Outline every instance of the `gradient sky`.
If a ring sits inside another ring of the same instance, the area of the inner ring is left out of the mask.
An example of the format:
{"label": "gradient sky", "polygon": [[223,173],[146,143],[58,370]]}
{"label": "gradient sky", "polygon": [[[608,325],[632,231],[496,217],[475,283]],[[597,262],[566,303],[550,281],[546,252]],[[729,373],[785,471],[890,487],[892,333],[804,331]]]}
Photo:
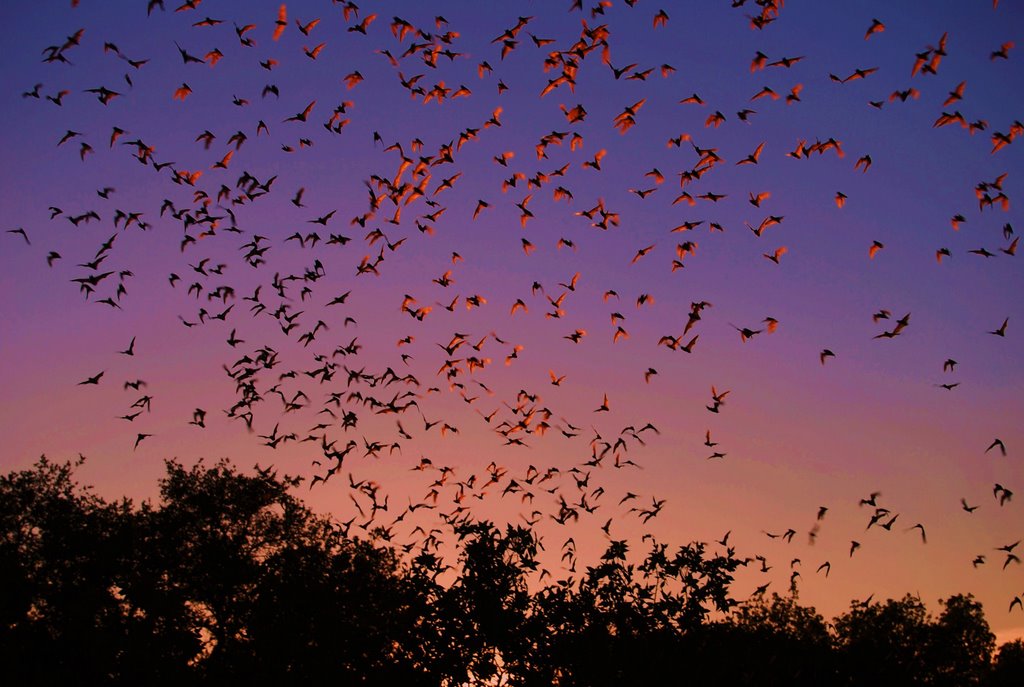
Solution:
{"label": "gradient sky", "polygon": [[[0,236],[0,430],[5,438],[3,470],[24,468],[38,457],[89,456],[82,477],[106,496],[152,497],[166,457],[257,463],[309,478],[326,473],[322,442],[358,442],[336,475],[301,496],[346,521],[369,502],[348,480],[376,480],[390,503],[374,524],[387,526],[451,466],[434,511],[419,511],[394,527],[395,542],[415,541],[411,528],[435,524],[462,490],[473,515],[520,522],[536,510],[554,578],[572,574],[559,559],[566,538],[576,540],[580,573],[607,543],[601,524],[640,554],[644,532],[672,544],[728,538],[740,556],[765,555],[771,572],[752,563],[735,584],[740,596],[767,582],[781,594],[798,569],[800,598],[830,616],[857,599],[917,593],[932,607],[952,593],[974,592],[1001,638],[1023,633],[1024,616],[1006,608],[1024,589],[1024,568],[995,549],[1021,539],[1024,281],[1015,248],[1024,141],[992,149],[1024,116],[1020,47],[993,58],[1006,43],[1023,44],[1024,10],[1019,2],[837,3],[791,0],[761,30],[750,26],[757,4],[610,2],[602,14],[566,3],[362,2],[346,21],[342,2],[288,2],[286,29],[273,40],[280,2],[204,0],[195,10],[146,12],[146,2],[47,2],[45,9],[1,6],[4,148],[0,195],[5,233]],[[225,413],[239,398],[224,368],[264,347],[278,351],[278,366],[257,376],[262,401],[253,405],[253,432]],[[379,210],[362,225],[373,176],[395,182],[403,154],[413,161],[396,184],[425,182],[426,199],[400,198],[400,218],[382,186]],[[404,392],[418,403],[396,416],[350,400],[329,407],[330,394],[353,391],[385,402]],[[605,43],[576,57],[575,84],[540,93],[560,73],[585,28]],[[700,336],[690,354],[658,343],[683,334],[693,302],[711,303],[685,339]],[[858,503],[872,493],[898,518],[889,531],[865,527],[874,510]],[[554,521],[560,498],[598,508],[563,526]],[[378,377],[389,367],[417,383],[351,383],[347,369]],[[495,430],[531,409],[537,410],[514,446]],[[416,76],[426,94],[442,82],[450,97],[429,103],[400,84]],[[245,171],[272,187],[257,199],[245,198],[237,182]],[[244,247],[257,234],[268,249],[259,268],[246,264]],[[700,148],[722,160],[681,188],[681,174],[701,166]],[[787,152],[831,138],[842,147],[793,159]],[[581,214],[601,204],[620,221],[603,229]],[[526,486],[529,468],[559,468],[559,477]],[[933,126],[945,111],[987,127]],[[71,280],[111,271],[89,296]],[[288,334],[270,314],[284,304],[298,325]],[[634,126],[620,134],[614,119],[639,101]],[[326,360],[338,366],[328,383],[306,375]],[[274,429],[314,441],[265,445]],[[223,168],[216,168],[239,130],[248,137]],[[343,102],[345,126],[336,134],[323,126]],[[789,67],[752,65],[758,51],[773,61],[801,57]],[[539,159],[536,144],[553,132],[566,135]],[[1001,506],[992,491],[997,482],[1020,495]],[[216,48],[220,60],[185,64],[176,45],[201,60]],[[717,414],[708,411],[712,388],[729,392]],[[354,429],[320,410],[356,412]],[[645,523],[638,511],[663,498],[664,507]],[[910,313],[909,323],[893,338],[876,338]],[[413,43],[442,50],[432,67]],[[614,446],[598,465],[585,465],[605,441]],[[779,324],[744,341],[737,329],[763,330],[768,316]],[[536,497],[502,493],[513,478]],[[323,241],[304,245],[287,237],[315,231]],[[920,52],[937,73],[911,73]],[[457,332],[468,341],[450,356],[443,349]],[[205,203],[218,225],[193,224]],[[784,218],[758,235],[750,231],[770,215]],[[375,440],[401,449],[363,456]],[[298,275],[279,297],[274,276]],[[119,210],[148,224],[114,225]],[[205,429],[189,423],[197,407],[206,410]],[[118,92],[105,106],[88,88]],[[623,430],[650,424],[641,443]],[[515,44],[502,58],[502,35],[512,30]],[[315,102],[306,122],[284,121]],[[440,370],[449,358],[460,372],[451,380]],[[579,104],[587,116],[571,123],[565,115]],[[144,164],[131,140],[153,148]],[[482,490],[493,461],[500,481]],[[356,269],[382,255],[375,275]],[[250,311],[256,287],[267,312]],[[677,245],[693,242],[676,271]],[[334,355],[357,337],[358,354]],[[432,165],[450,143],[453,162]],[[223,322],[199,319],[231,306]],[[116,235],[100,266],[87,266]],[[320,260],[322,278],[300,280]],[[737,164],[764,143],[756,164]],[[393,16],[416,28],[402,38]],[[172,180],[201,170],[193,186]],[[220,287],[234,289],[225,300],[208,297]],[[99,221],[69,223],[93,209]],[[796,530],[790,544],[767,536]],[[778,265],[762,256],[784,246]],[[363,34],[349,30],[376,13]],[[160,213],[165,199],[184,214]],[[583,166],[603,150],[599,170]],[[436,469],[411,470],[426,456]],[[963,81],[961,100],[943,104]],[[323,324],[308,346],[298,339]],[[500,106],[500,126],[484,126]],[[469,356],[490,362],[470,371]],[[325,246],[331,233],[351,241]],[[864,36],[876,18],[885,30]],[[552,429],[540,435],[543,408]],[[99,385],[78,384],[102,371]],[[747,199],[769,191],[759,208]],[[454,148],[467,128],[476,136]],[[552,52],[564,60],[544,70]],[[150,410],[132,404],[151,395]]]}

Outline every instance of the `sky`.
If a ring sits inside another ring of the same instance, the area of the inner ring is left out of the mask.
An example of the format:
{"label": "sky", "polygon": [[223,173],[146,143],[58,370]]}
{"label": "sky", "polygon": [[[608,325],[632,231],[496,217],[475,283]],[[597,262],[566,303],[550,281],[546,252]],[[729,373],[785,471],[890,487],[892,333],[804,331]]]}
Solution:
{"label": "sky", "polygon": [[855,600],[917,594],[931,606],[954,593],[974,593],[1001,638],[1024,634],[1024,615],[1008,605],[1024,592],[1024,568],[999,549],[1022,539],[1023,283],[1018,245],[1024,101],[1020,48],[1024,9],[1019,2],[835,3],[789,0],[776,13],[755,3],[551,2],[468,3],[203,1],[198,3],[53,2],[0,8],[3,60],[0,270],[0,431],[6,439],[0,469],[24,469],[40,457],[88,457],[80,475],[103,495],[152,499],[166,459],[268,466],[307,479],[299,495],[367,537],[378,527],[417,550],[446,514],[533,524],[545,545],[551,579],[580,576],[614,538],[642,556],[647,534],[672,546],[697,541],[753,559],[737,578],[735,594],[788,590],[794,570],[801,601],[832,617]]}

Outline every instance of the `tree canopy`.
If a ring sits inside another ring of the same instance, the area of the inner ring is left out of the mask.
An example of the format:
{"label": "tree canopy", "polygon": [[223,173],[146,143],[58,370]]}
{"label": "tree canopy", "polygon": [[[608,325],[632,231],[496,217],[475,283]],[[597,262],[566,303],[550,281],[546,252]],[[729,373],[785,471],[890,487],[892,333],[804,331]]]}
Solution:
{"label": "tree canopy", "polygon": [[43,457],[32,468],[0,477],[0,579],[6,592],[0,603],[0,651],[13,684],[321,684],[326,682],[423,685],[502,684],[527,685],[620,685],[655,679],[666,684],[857,685],[1016,685],[1024,662],[1024,644],[1017,640],[997,648],[980,604],[968,595],[944,599],[939,616],[932,616],[920,598],[857,602],[830,623],[792,594],[734,599],[730,585],[744,558],[710,553],[699,541],[673,549],[655,542],[645,557],[632,562],[626,541],[611,541],[604,555],[578,578],[536,586],[540,542],[531,528],[464,519],[450,524],[459,560],[452,570],[428,550],[406,552],[381,539],[350,537],[347,527],[312,512],[293,493],[300,480],[263,469],[246,474],[227,462],[189,467],[168,460],[157,503],[105,500],[75,480],[76,463],[56,463]]}

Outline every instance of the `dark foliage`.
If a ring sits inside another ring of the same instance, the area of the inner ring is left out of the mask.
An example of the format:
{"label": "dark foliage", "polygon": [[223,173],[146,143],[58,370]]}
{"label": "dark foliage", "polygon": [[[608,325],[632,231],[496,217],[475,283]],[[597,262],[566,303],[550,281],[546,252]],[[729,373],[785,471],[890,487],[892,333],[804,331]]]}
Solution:
{"label": "dark foliage", "polygon": [[451,572],[428,550],[404,559],[380,543],[347,537],[344,528],[309,511],[291,492],[299,481],[267,471],[244,475],[226,463],[190,468],[169,461],[157,504],[108,503],[74,481],[75,464],[57,464],[43,458],[31,469],[0,477],[0,652],[9,684],[227,684],[578,685],[667,684],[843,685],[1017,685],[1024,663],[1024,644],[1016,640],[998,651],[979,604],[969,596],[951,596],[936,619],[915,596],[878,603],[857,603],[830,624],[794,596],[761,595],[737,604],[729,590],[741,558],[709,554],[699,542],[671,550],[657,543],[640,563],[629,563],[627,542],[612,542],[603,557],[577,580],[531,590],[540,543],[531,529],[462,520],[451,524],[460,562]]}

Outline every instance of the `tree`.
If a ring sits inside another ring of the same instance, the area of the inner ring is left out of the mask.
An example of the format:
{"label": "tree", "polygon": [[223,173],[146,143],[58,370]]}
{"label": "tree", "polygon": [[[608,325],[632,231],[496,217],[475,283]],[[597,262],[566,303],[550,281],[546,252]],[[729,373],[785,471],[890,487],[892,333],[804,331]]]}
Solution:
{"label": "tree", "polygon": [[56,464],[43,457],[31,469],[0,477],[0,583],[5,591],[0,632],[0,651],[9,679],[18,684],[86,683],[91,684],[137,684],[140,678],[151,684],[180,682],[187,673],[187,660],[199,651],[201,643],[179,616],[140,611],[126,595],[134,576],[141,571],[136,559],[136,523],[130,501],[108,504],[72,478],[78,463]]}
{"label": "tree", "polygon": [[995,642],[979,603],[970,595],[957,595],[941,602],[944,608],[938,619],[932,619],[919,598],[908,595],[898,601],[890,600],[883,604],[855,604],[848,613],[836,619],[837,642],[846,674],[854,685],[875,683],[886,676],[900,684],[913,685],[953,686],[982,684],[989,672]]}
{"label": "tree", "polygon": [[718,629],[726,640],[717,642],[727,648],[721,655],[719,664],[737,683],[765,685],[818,685],[835,683],[838,668],[836,664],[832,636],[828,625],[822,616],[812,607],[800,606],[797,595],[783,596],[773,593],[770,598],[761,593],[739,605],[736,610]]}
{"label": "tree", "polygon": [[849,611],[834,620],[841,671],[852,685],[896,684],[903,685],[917,685],[928,684],[924,677],[930,672],[928,657],[929,620],[926,608],[919,598],[908,594],[900,600],[889,600],[884,603],[854,603]]}
{"label": "tree", "polygon": [[491,523],[467,521],[458,523],[454,529],[461,546],[459,578],[441,595],[439,606],[444,615],[440,622],[444,628],[447,641],[455,645],[445,662],[448,678],[457,683],[469,679],[471,684],[507,684],[519,674],[530,671],[535,648],[534,633],[527,627],[531,609],[531,598],[527,584],[527,574],[537,568],[536,557],[539,542],[530,528],[509,525],[503,533]]}
{"label": "tree", "polygon": [[0,478],[0,580],[5,585],[0,648],[15,684],[222,684],[239,681],[264,685],[340,678],[350,682],[381,681],[398,684],[437,684],[437,665],[428,652],[440,633],[425,623],[429,590],[419,578],[404,575],[394,551],[342,536],[336,525],[309,512],[289,491],[299,481],[267,471],[245,476],[226,463],[188,468],[168,461],[158,503],[135,508],[128,500],[109,504],[73,480],[74,464],[57,465],[43,458],[32,469]]}
{"label": "tree", "polygon": [[955,595],[940,603],[945,607],[932,628],[929,650],[934,679],[932,684],[953,686],[982,684],[990,671],[992,656],[995,646],[995,636],[990,630],[981,605],[970,595]]}
{"label": "tree", "polygon": [[238,681],[284,683],[332,678],[352,682],[381,681],[406,684],[432,684],[432,666],[425,652],[431,632],[420,621],[427,616],[423,585],[405,575],[393,550],[344,536],[337,525],[310,512],[290,491],[300,480],[267,471],[245,476],[223,461],[210,468],[200,464],[188,469],[174,462],[167,462],[167,475],[161,482],[161,507],[146,513],[152,553],[168,579],[163,591],[185,598],[195,630],[204,638],[204,652],[193,662],[200,677],[215,684]]}
{"label": "tree", "polygon": [[1024,640],[1018,639],[1002,644],[999,648],[994,661],[989,679],[986,684],[992,687],[1013,687],[1020,684],[1021,676],[1024,672]]}
{"label": "tree", "polygon": [[541,678],[533,684],[602,685],[678,683],[684,675],[697,681],[706,662],[701,655],[708,614],[728,611],[734,604],[728,590],[740,561],[730,556],[707,556],[704,543],[692,543],[670,552],[666,546],[652,541],[650,553],[637,565],[627,562],[628,546],[625,541],[611,541],[597,566],[588,567],[579,583],[568,582],[547,587],[534,597],[534,611],[540,633],[536,635],[540,661],[550,668],[546,684]]}

